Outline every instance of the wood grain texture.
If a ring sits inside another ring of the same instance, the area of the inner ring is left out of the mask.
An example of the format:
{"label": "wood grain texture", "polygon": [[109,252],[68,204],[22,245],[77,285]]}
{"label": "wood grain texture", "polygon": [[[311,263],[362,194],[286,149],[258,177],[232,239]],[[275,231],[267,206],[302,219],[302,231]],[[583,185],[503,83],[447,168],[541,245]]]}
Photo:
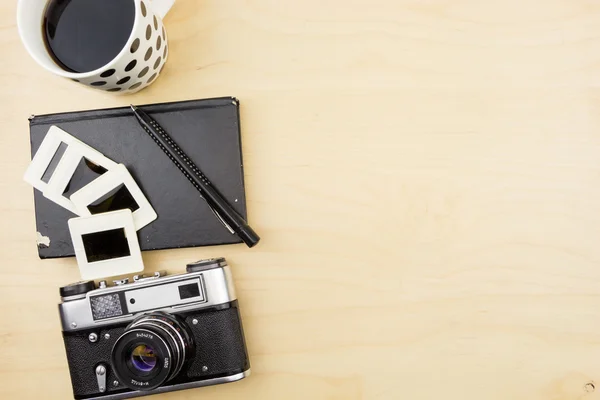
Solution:
{"label": "wood grain texture", "polygon": [[20,179],[29,159],[27,117],[32,114],[230,95],[241,99],[244,156],[250,219],[263,241],[251,251],[242,245],[144,253],[147,270],[181,271],[188,260],[225,255],[233,266],[252,362],[252,377],[235,384],[163,395],[163,399],[325,399],[600,400],[600,311],[600,3],[590,0],[332,0],[287,2],[274,0],[179,0],[165,20],[172,50],[163,76],[150,88],[130,97],[116,97],[49,75],[30,59],[19,41],[15,24],[15,1],[0,2],[0,217],[0,311],[0,399],[67,399],[71,392],[57,314],[58,286],[79,279],[74,259],[38,261],[31,189]]}

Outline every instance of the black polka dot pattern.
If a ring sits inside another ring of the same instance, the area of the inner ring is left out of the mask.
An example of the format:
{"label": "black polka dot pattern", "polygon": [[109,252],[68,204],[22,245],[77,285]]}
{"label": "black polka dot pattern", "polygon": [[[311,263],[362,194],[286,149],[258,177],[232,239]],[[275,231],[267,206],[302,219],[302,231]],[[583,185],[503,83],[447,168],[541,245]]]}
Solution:
{"label": "black polka dot pattern", "polygon": [[138,49],[140,45],[140,41],[137,37],[133,42],[131,46],[130,51],[131,53],[135,53]]}
{"label": "black polka dot pattern", "polygon": [[116,71],[114,70],[116,69],[111,69],[104,71],[100,76],[104,78],[112,76]]}
{"label": "black polka dot pattern", "polygon": [[[149,6],[150,0],[139,0],[140,9],[137,18],[141,19],[140,24],[136,26],[129,50],[131,55],[119,60],[102,71],[99,75],[81,80],[83,84],[94,87],[103,91],[112,93],[121,92],[132,92],[143,88],[155,81],[163,71],[168,54],[168,48],[165,28],[159,16],[154,14]],[[79,82],[77,78],[72,81]]]}
{"label": "black polka dot pattern", "polygon": [[149,67],[144,67],[146,68],[142,69],[138,75],[138,78],[142,78],[143,77],[148,73],[149,69]]}
{"label": "black polka dot pattern", "polygon": [[136,65],[137,64],[137,60],[133,60],[125,67],[125,71],[128,72],[132,70]]}

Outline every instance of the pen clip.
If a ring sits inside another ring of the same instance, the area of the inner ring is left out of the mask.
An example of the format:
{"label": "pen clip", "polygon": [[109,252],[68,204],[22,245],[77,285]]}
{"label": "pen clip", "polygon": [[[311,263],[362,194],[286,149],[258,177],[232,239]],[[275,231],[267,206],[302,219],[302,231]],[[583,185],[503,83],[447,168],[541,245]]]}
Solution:
{"label": "pen clip", "polygon": [[235,234],[235,232],[231,227],[230,225],[225,222],[225,221],[217,211],[208,203],[204,197],[205,196],[200,195],[200,198],[204,199],[209,208],[214,214],[217,218],[231,234]]}
{"label": "pen clip", "polygon": [[232,226],[228,225],[218,212],[216,210],[209,206],[209,207],[211,210],[215,215],[220,222],[228,229],[231,234],[235,234],[235,231],[230,227]]}

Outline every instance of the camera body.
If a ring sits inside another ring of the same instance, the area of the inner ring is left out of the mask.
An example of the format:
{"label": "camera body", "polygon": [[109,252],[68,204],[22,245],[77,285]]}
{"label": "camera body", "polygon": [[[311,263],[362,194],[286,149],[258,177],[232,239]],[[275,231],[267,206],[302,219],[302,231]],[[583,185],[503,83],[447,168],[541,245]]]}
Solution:
{"label": "camera body", "polygon": [[250,367],[237,300],[229,268],[224,258],[198,261],[187,266],[187,273],[170,276],[157,272],[152,277],[136,276],[130,284],[127,279],[116,281],[114,286],[108,286],[102,281],[97,289],[93,281],[81,282],[61,288],[62,302],[59,306],[64,341],[75,399],[107,399],[114,400],[237,381],[249,375]]}

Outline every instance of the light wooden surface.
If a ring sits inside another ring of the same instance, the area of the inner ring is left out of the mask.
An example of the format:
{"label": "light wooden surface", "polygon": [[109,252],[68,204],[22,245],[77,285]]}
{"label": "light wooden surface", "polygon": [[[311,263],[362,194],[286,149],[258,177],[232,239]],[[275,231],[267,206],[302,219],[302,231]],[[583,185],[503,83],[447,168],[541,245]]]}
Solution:
{"label": "light wooden surface", "polygon": [[29,159],[28,115],[35,114],[230,95],[240,98],[249,215],[263,242],[252,251],[241,245],[144,253],[147,269],[182,272],[186,261],[222,255],[232,263],[243,314],[254,375],[240,383],[163,395],[163,399],[496,399],[551,400],[600,399],[600,302],[600,3],[590,0],[437,0],[287,1],[179,0],[166,20],[172,50],[163,76],[150,88],[132,97],[115,97],[51,76],[32,61],[19,42],[15,24],[15,0],[0,2],[0,247],[0,399],[67,399],[72,395],[56,309],[59,286],[79,279],[74,259],[39,261],[36,253],[32,190],[20,179]]}

